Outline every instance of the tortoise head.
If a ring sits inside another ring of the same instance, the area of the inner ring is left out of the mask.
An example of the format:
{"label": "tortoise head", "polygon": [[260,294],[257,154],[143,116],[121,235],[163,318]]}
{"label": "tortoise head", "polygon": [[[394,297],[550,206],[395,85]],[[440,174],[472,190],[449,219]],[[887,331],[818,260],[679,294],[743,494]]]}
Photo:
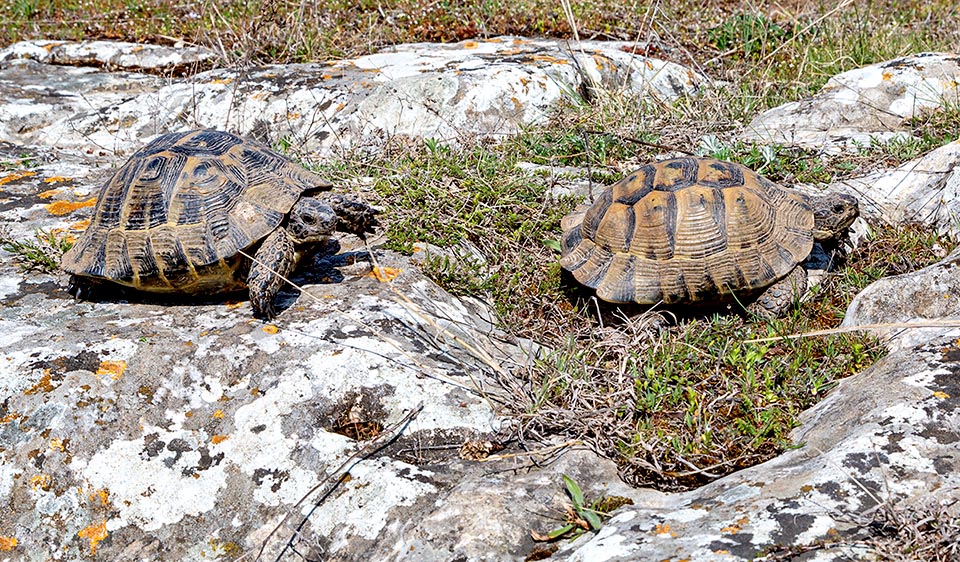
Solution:
{"label": "tortoise head", "polygon": [[318,199],[307,197],[299,199],[290,212],[286,224],[287,231],[296,244],[302,244],[320,242],[324,241],[334,230],[338,222],[338,218],[333,208]]}
{"label": "tortoise head", "polygon": [[810,196],[808,200],[814,212],[814,226],[813,235],[814,239],[820,241],[836,239],[842,236],[859,215],[859,207],[857,199],[850,195],[837,193],[831,193],[819,196]]}

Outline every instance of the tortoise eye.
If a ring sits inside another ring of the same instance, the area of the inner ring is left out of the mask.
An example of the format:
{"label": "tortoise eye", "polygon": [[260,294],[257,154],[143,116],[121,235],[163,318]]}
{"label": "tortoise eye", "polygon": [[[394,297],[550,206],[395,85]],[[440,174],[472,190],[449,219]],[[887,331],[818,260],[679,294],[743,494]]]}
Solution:
{"label": "tortoise eye", "polygon": [[844,210],[844,206],[840,204],[835,204],[833,208],[833,212],[837,214],[841,214]]}
{"label": "tortoise eye", "polygon": [[306,224],[310,225],[315,224],[317,220],[315,216],[311,213],[301,213],[301,220]]}

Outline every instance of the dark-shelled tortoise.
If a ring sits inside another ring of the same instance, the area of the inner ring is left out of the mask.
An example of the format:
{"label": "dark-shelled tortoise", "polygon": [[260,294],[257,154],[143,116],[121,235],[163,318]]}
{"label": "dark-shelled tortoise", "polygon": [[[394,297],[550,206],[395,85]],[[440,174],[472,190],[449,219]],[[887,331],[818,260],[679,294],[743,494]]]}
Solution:
{"label": "dark-shelled tortoise", "polygon": [[[110,282],[150,292],[202,295],[248,288],[254,315],[270,318],[275,315],[273,300],[285,281],[272,272],[287,277],[302,256],[328,239],[335,229],[361,234],[374,226],[376,210],[366,204],[328,191],[333,185],[263,145],[226,132],[208,130],[163,134],[136,152],[103,186],[89,227],[73,248],[63,256],[61,267],[71,275],[71,292],[81,296],[96,285]],[[252,255],[253,262],[240,253]]]}
{"label": "dark-shelled tortoise", "polygon": [[859,214],[857,200],[849,195],[831,194],[812,196],[785,189],[739,164],[689,156],[646,165],[606,189],[596,202],[579,206],[562,220],[562,264],[582,285],[595,289],[598,298],[612,303],[667,304],[711,304],[756,298],[751,310],[777,316],[806,288],[807,274],[800,264],[809,256],[815,240],[834,240],[843,234]]}

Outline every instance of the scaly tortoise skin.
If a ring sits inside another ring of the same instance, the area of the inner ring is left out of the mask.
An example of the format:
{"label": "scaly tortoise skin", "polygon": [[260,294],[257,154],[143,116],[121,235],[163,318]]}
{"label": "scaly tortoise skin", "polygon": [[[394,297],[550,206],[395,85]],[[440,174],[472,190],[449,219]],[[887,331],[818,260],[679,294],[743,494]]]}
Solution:
{"label": "scaly tortoise skin", "polygon": [[[263,145],[222,131],[199,130],[161,135],[139,150],[104,184],[89,228],[62,260],[61,267],[71,275],[71,290],[79,294],[106,281],[150,292],[196,295],[234,291],[248,286],[255,316],[274,317],[273,299],[284,283],[273,271],[287,277],[305,251],[325,241],[335,228],[361,234],[375,225],[374,208],[334,193],[311,196],[333,185]],[[254,255],[253,263],[239,252]]]}
{"label": "scaly tortoise skin", "polygon": [[740,164],[689,156],[646,165],[606,189],[594,204],[581,205],[562,220],[563,235],[561,265],[583,285],[595,289],[598,298],[612,303],[667,304],[719,303],[759,295],[751,310],[772,315],[781,314],[806,287],[806,273],[799,265],[809,256],[815,240],[827,240],[841,236],[859,214],[857,199],[846,195],[807,196],[781,187]]}

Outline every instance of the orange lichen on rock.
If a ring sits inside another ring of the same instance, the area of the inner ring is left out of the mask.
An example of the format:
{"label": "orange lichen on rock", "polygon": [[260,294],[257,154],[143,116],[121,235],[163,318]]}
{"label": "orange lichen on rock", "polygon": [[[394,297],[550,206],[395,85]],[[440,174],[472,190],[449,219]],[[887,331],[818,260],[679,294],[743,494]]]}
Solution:
{"label": "orange lichen on rock", "polygon": [[272,324],[268,324],[262,327],[262,331],[268,334],[274,334],[278,333],[279,330],[277,326]]}
{"label": "orange lichen on rock", "polygon": [[46,205],[45,207],[50,214],[60,216],[68,214],[81,208],[94,206],[96,203],[96,198],[91,198],[87,200],[75,202],[65,201],[59,201]]}
{"label": "orange lichen on rock", "polygon": [[73,178],[69,177],[61,176],[51,176],[53,177],[45,178],[43,181],[46,183],[65,182],[72,181]]}
{"label": "orange lichen on rock", "polygon": [[654,533],[660,535],[668,535],[672,537],[676,537],[676,533],[672,531],[669,524],[663,523],[665,524],[657,524],[654,529]]}
{"label": "orange lichen on rock", "polygon": [[38,382],[31,387],[25,390],[23,394],[31,395],[43,392],[45,393],[54,390],[55,388],[51,381],[51,370],[49,369],[44,369],[43,374]]}
{"label": "orange lichen on rock", "polygon": [[83,231],[87,229],[91,223],[91,219],[85,219],[80,221],[79,221],[69,225],[68,229],[75,231]]}
{"label": "orange lichen on rock", "polygon": [[547,55],[533,55],[531,58],[535,61],[548,63],[553,64],[571,64],[568,60],[561,59],[553,56]]}
{"label": "orange lichen on rock", "polygon": [[0,551],[12,551],[18,544],[18,540],[14,537],[0,536]]}
{"label": "orange lichen on rock", "polygon": [[52,484],[52,477],[48,474],[39,474],[30,478],[29,482],[33,490],[38,490],[48,491]]}
{"label": "orange lichen on rock", "polygon": [[50,449],[62,452],[65,452],[66,449],[64,440],[60,438],[55,438],[51,440],[49,445]]}
{"label": "orange lichen on rock", "polygon": [[477,41],[472,40],[468,40],[463,43],[463,48],[468,49],[475,49],[479,46],[478,45]]}
{"label": "orange lichen on rock", "polygon": [[721,529],[721,532],[727,534],[736,534],[742,531],[743,526],[750,522],[748,517],[742,517],[732,524]]}
{"label": "orange lichen on rock", "polygon": [[120,379],[127,366],[124,360],[112,361],[109,360],[101,362],[96,373],[98,377],[107,375],[111,376],[111,379],[115,381]]}
{"label": "orange lichen on rock", "polygon": [[95,554],[97,550],[98,545],[102,540],[106,539],[109,533],[106,528],[106,521],[102,521],[101,523],[89,526],[82,529],[77,533],[79,537],[88,539],[90,543],[91,554]]}
{"label": "orange lichen on rock", "polygon": [[109,502],[109,490],[105,489],[96,490],[89,495],[89,499],[91,502],[95,502],[99,500],[101,506],[107,506]]}
{"label": "orange lichen on rock", "polygon": [[17,412],[13,412],[5,416],[0,417],[0,424],[4,424],[9,423],[15,420],[23,417],[23,415]]}
{"label": "orange lichen on rock", "polygon": [[0,186],[20,179],[37,175],[37,172],[31,171],[19,171],[13,173],[6,176],[0,177]]}
{"label": "orange lichen on rock", "polygon": [[229,438],[229,436],[225,435],[214,435],[211,439],[211,443],[215,445],[221,443]]}
{"label": "orange lichen on rock", "polygon": [[52,189],[39,193],[37,196],[42,199],[49,199],[61,193],[61,189],[57,188],[56,189]]}
{"label": "orange lichen on rock", "polygon": [[219,409],[215,410],[212,416],[215,419],[222,419],[226,416],[225,415],[222,409]]}
{"label": "orange lichen on rock", "polygon": [[381,282],[387,282],[395,279],[402,273],[402,269],[398,268],[384,267],[374,267],[371,272],[367,274]]}

